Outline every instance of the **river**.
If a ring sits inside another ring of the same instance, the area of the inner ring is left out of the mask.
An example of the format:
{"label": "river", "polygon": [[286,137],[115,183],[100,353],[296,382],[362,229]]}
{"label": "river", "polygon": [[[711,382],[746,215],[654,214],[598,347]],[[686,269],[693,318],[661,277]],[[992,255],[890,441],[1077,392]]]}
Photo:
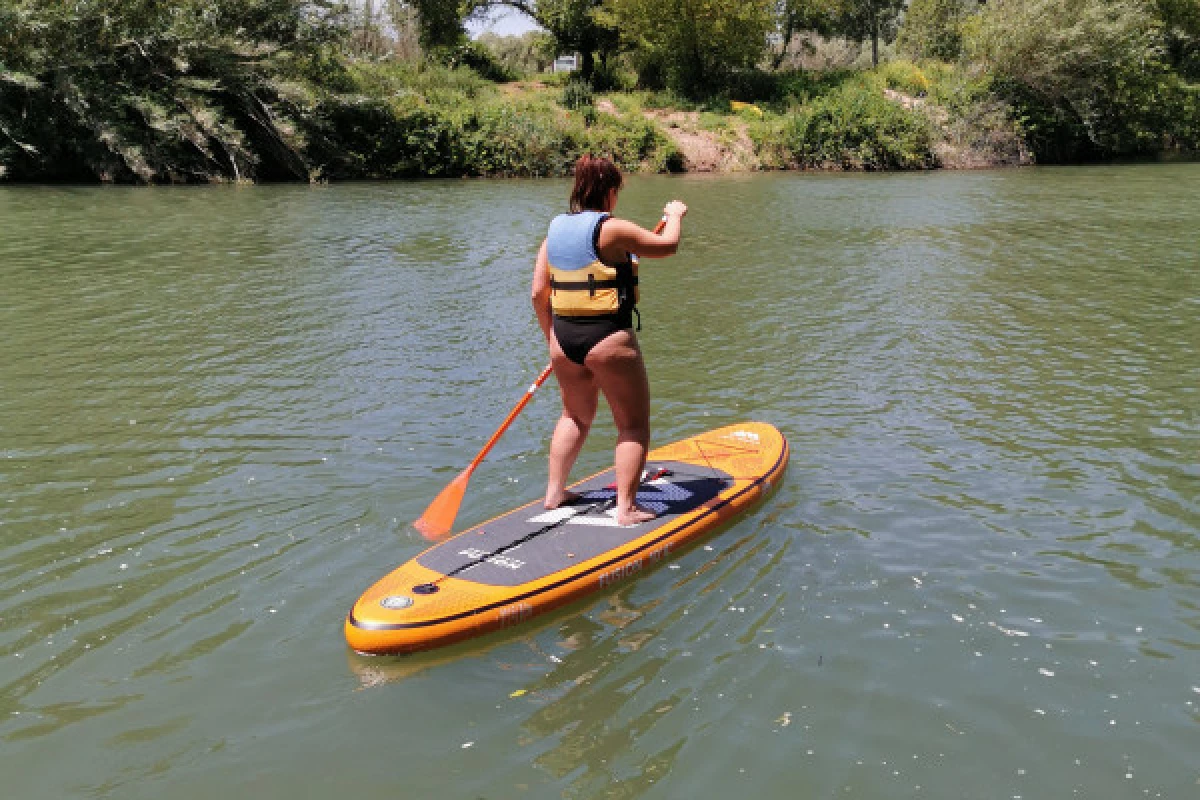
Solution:
{"label": "river", "polygon": [[[1200,163],[920,174],[777,174],[630,178],[617,212],[649,225],[672,196],[690,204],[681,253],[643,266],[642,341],[652,382],[654,439],[660,443],[746,418],[773,422],[790,438],[793,459],[781,488],[756,514],[632,582],[518,629],[420,657],[367,659],[346,650],[341,621],[360,591],[426,545],[409,523],[477,451],[547,360],[528,303],[530,265],[548,218],[566,205],[563,180],[188,188],[0,187],[0,769],[6,798],[710,798],[1196,798],[1200,787]],[[475,473],[458,521],[464,526],[539,495],[557,402],[552,379]],[[604,407],[576,474],[606,467],[615,433]]]}

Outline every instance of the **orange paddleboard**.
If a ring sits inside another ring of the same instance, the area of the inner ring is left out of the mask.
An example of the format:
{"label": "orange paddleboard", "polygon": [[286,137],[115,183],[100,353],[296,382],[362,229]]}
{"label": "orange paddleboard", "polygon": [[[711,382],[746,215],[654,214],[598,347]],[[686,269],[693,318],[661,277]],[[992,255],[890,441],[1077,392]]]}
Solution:
{"label": "orange paddleboard", "polygon": [[750,509],[770,492],[782,477],[789,456],[788,442],[777,428],[766,423],[748,422],[714,430],[651,450],[637,503],[656,512],[655,519],[633,526],[617,526],[613,509],[613,471],[602,472],[571,487],[580,499],[550,512],[541,507],[540,500],[483,523],[427,549],[374,584],[357,600],[344,625],[347,642],[358,652],[377,654],[410,652],[437,647],[521,623],[554,608],[632,578]]}

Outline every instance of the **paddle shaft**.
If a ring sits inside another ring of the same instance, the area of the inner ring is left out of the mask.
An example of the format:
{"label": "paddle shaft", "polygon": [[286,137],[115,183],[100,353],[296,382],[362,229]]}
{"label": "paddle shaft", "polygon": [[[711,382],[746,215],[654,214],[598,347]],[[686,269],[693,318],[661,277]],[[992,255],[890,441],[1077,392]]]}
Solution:
{"label": "paddle shaft", "polygon": [[499,428],[493,434],[481,450],[465,470],[470,473],[478,466],[524,408],[529,403],[537,389],[546,381],[553,369],[552,365],[547,365],[526,392],[518,403],[510,412]]}

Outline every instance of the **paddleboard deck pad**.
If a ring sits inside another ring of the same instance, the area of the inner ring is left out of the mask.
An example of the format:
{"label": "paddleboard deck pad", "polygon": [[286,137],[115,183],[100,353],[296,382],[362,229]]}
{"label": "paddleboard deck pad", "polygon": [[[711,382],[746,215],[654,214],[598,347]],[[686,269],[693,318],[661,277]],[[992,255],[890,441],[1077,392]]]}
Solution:
{"label": "paddleboard deck pad", "polygon": [[539,500],[474,527],[428,549],[381,579],[361,596],[344,622],[349,646],[365,654],[403,653],[433,648],[525,622],[538,614],[629,579],[748,510],[772,490],[786,467],[789,450],[785,437],[770,424],[750,422],[717,429],[654,449],[649,454],[645,476],[637,495],[639,505],[657,513],[654,519],[630,527],[616,524],[614,474],[611,469],[569,487],[579,498],[555,510],[545,510]]}

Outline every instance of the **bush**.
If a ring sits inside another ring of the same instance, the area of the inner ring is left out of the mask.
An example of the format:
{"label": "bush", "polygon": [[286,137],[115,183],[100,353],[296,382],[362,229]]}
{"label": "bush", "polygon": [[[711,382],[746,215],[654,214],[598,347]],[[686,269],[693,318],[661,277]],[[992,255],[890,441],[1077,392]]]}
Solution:
{"label": "bush", "polygon": [[878,170],[883,169],[925,169],[937,165],[932,149],[932,135],[930,123],[924,115],[905,109],[866,86],[851,84],[816,100],[792,116],[782,132],[793,162],[802,167]]}
{"label": "bush", "polygon": [[307,154],[322,179],[338,179],[443,176],[463,174],[468,158],[460,136],[444,115],[411,101],[391,102],[378,99],[339,96],[325,99],[315,107],[305,120],[305,131],[310,143]]}
{"label": "bush", "polygon": [[[996,83],[1021,113],[1039,160],[1077,160],[1083,158],[1124,156],[1157,151],[1179,125],[1173,114],[1186,114],[1188,106],[1177,78],[1158,60],[1161,27],[1145,7],[1132,0],[1008,0],[1004,4],[989,5],[964,27],[968,52],[996,79]],[[1184,121],[1182,140],[1188,138]]]}
{"label": "bush", "polygon": [[496,82],[504,82],[516,79],[517,71],[500,62],[486,46],[476,41],[465,41],[454,45],[435,48],[430,54],[432,60],[452,69],[465,68],[472,70],[485,80]]}
{"label": "bush", "polygon": [[897,60],[883,64],[875,70],[875,74],[880,80],[883,86],[914,96],[924,96],[928,94],[932,83],[919,66],[909,61]]}
{"label": "bush", "polygon": [[583,79],[574,79],[567,82],[563,89],[560,102],[563,108],[574,111],[580,110],[593,105],[594,99],[592,86]]}
{"label": "bush", "polygon": [[572,139],[568,129],[556,125],[553,115],[539,115],[527,109],[519,109],[508,106],[492,106],[471,114],[464,122],[463,139],[468,174],[487,176],[547,177],[566,174],[569,170]]}
{"label": "bush", "polygon": [[609,155],[624,171],[681,171],[683,162],[681,154],[671,140],[657,127],[640,115],[624,117],[600,115],[595,125],[585,131],[580,142],[582,151]]}

